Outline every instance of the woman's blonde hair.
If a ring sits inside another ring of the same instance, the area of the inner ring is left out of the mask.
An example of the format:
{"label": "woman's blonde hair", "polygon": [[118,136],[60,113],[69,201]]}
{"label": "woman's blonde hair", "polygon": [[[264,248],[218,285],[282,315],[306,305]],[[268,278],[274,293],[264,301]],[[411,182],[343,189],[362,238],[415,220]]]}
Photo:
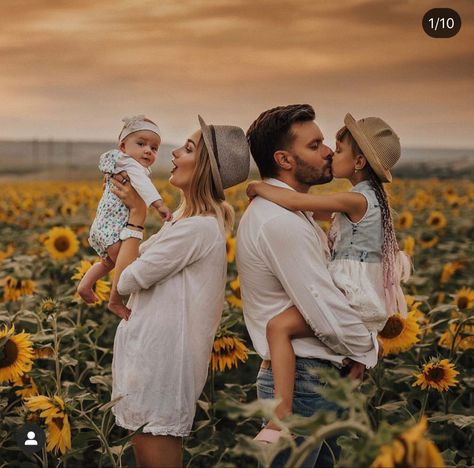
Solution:
{"label": "woman's blonde hair", "polygon": [[189,201],[181,193],[181,200],[177,210],[177,214],[176,219],[199,215],[214,215],[225,230],[231,232],[233,228],[235,216],[234,209],[225,200],[221,200],[218,195],[213,181],[208,151],[201,136],[196,149],[196,161],[189,192]]}

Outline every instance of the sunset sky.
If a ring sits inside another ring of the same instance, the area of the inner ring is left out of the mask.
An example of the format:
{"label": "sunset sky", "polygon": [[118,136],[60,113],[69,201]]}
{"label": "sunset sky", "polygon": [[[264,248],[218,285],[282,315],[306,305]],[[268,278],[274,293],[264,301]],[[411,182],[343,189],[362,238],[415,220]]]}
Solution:
{"label": "sunset sky", "polygon": [[[474,2],[470,0],[431,1],[423,0],[180,0],[2,0],[2,13],[0,17],[0,139],[46,138],[92,140],[114,140],[119,132],[123,116],[144,113],[161,125],[164,143],[178,143],[196,128],[198,112],[210,123],[239,125],[246,129],[262,110],[278,105],[307,102],[315,106],[318,122],[330,143],[348,110],[357,118],[376,115],[386,119],[398,133],[405,146],[453,147],[474,148],[473,86]],[[462,27],[458,35],[449,39],[434,39],[426,36],[420,24],[427,9],[448,5],[461,15]]]}

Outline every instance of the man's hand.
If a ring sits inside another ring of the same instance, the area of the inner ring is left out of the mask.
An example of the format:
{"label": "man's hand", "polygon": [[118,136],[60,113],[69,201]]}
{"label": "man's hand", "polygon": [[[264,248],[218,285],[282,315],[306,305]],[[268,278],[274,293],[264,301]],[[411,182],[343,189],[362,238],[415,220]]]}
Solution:
{"label": "man's hand", "polygon": [[364,376],[365,369],[365,365],[361,363],[354,361],[353,360],[349,358],[344,358],[343,363],[344,367],[348,367],[350,369],[347,375],[352,379],[356,379],[362,381]]}

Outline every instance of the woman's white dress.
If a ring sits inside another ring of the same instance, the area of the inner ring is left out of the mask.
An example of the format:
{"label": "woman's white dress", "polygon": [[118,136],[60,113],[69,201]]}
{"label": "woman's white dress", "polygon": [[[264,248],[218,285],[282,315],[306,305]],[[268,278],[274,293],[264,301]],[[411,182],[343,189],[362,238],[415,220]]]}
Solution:
{"label": "woman's white dress", "polygon": [[131,294],[128,304],[132,311],[129,321],[122,320],[117,329],[114,344],[112,369],[113,379],[112,399],[122,397],[112,409],[117,425],[134,431],[146,423],[142,431],[156,435],[187,436],[190,432],[195,414],[196,404],[206,382],[210,353],[223,308],[226,279],[226,235],[214,217],[195,216],[179,220],[174,224],[166,223],[160,231],[141,244],[139,257],[123,271],[118,284],[118,290],[121,295]]}

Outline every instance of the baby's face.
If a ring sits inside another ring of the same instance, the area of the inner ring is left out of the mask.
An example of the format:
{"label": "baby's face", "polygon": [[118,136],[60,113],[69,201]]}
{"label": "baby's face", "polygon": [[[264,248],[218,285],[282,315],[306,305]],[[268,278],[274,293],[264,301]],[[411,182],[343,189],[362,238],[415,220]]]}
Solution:
{"label": "baby's face", "polygon": [[155,162],[159,146],[161,142],[161,138],[154,132],[147,130],[140,130],[142,131],[134,132],[125,138],[120,145],[120,150],[133,158],[143,166],[147,168],[151,166]]}

